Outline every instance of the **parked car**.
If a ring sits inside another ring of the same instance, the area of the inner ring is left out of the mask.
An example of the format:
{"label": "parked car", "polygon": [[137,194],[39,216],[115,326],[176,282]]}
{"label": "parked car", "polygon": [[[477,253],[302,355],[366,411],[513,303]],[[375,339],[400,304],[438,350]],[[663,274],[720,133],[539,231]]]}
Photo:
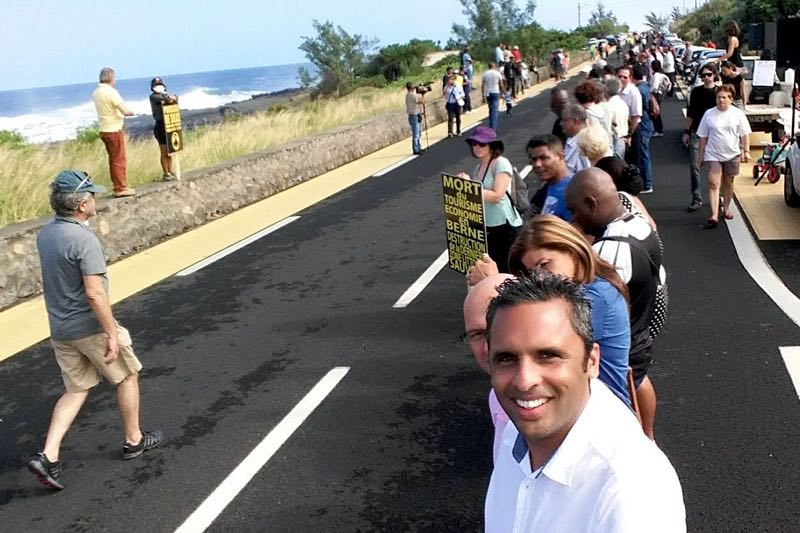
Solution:
{"label": "parked car", "polygon": [[699,66],[704,60],[718,58],[722,57],[726,52],[725,50],[713,49],[706,49],[693,52],[691,60],[687,63],[684,64],[683,72],[684,78],[689,79],[695,76]]}
{"label": "parked car", "polygon": [[794,207],[800,207],[800,147],[798,144],[800,135],[799,133],[788,149],[785,165],[784,188],[784,199],[787,206]]}

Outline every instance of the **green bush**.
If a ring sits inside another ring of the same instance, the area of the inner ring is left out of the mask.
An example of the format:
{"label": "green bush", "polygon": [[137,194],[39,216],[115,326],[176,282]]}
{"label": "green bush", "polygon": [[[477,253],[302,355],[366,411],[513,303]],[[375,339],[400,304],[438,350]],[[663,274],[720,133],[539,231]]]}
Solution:
{"label": "green bush", "polygon": [[76,141],[80,144],[91,144],[95,142],[100,139],[100,134],[99,129],[96,124],[94,125],[85,127],[81,127],[76,130]]}
{"label": "green bush", "polygon": [[27,144],[27,139],[20,133],[16,131],[10,130],[0,130],[0,145],[2,145],[14,149],[24,148]]}

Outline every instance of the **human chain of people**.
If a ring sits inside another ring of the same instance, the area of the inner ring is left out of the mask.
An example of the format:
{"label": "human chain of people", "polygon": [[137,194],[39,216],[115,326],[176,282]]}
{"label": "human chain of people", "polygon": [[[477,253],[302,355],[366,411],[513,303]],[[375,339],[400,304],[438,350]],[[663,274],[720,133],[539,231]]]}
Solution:
{"label": "human chain of people", "polygon": [[[693,82],[681,67],[689,47],[661,31],[633,35],[630,44],[598,44],[587,70],[571,80],[569,54],[559,47],[548,56],[551,84],[540,90],[536,57],[525,63],[518,46],[499,43],[487,60],[488,69],[477,77],[470,46],[464,47],[442,78],[441,102],[448,118],[439,146],[451,146],[460,137],[458,158],[433,155],[409,159],[409,163],[438,157],[442,209],[434,218],[448,259],[432,269],[427,284],[445,264],[463,275],[463,341],[484,375],[483,415],[492,425],[491,443],[482,452],[492,464],[482,503],[485,532],[533,531],[686,532],[688,502],[679,459],[661,449],[656,429],[661,387],[669,378],[651,371],[663,331],[674,312],[672,255],[659,226],[663,210],[647,209],[667,179],[653,163],[653,148],[669,136],[667,107],[685,97],[679,85],[689,85],[680,141],[688,149],[685,218],[706,207],[706,221],[691,226],[699,236],[721,236],[724,224],[739,223],[733,182],[753,159],[751,141],[754,130],[748,115],[748,68],[740,49],[738,24],[728,21],[725,53],[694,65]],[[62,465],[62,446],[92,390],[104,380],[112,384],[122,423],[124,461],[163,453],[171,438],[158,422],[140,421],[140,378],[144,367],[133,347],[136,332],[124,328],[111,305],[107,259],[101,241],[90,226],[97,213],[97,195],[107,191],[82,170],[61,171],[49,185],[53,216],[36,238],[51,343],[65,389],[54,406],[44,444],[27,462],[27,469],[48,489],[60,492],[71,485]],[[268,436],[186,521],[181,530],[209,527],[337,385],[353,376],[350,367],[337,366],[335,377],[324,392],[304,398],[302,418],[284,434]],[[136,195],[126,181],[124,118],[133,115],[114,88],[116,72],[103,67],[93,97],[116,199]],[[180,115],[163,79],[152,78],[150,100],[164,181],[180,180],[174,154],[181,148]],[[432,87],[408,82],[404,99],[413,157],[431,153],[425,104]],[[521,94],[545,90],[554,119],[550,132],[527,135],[519,122]],[[486,105],[486,121],[462,127],[462,115],[480,112],[473,89]],[[508,151],[510,146],[524,146],[526,169],[520,172]],[[307,328],[301,337],[329,327],[324,320]],[[263,373],[284,371],[280,364]]]}

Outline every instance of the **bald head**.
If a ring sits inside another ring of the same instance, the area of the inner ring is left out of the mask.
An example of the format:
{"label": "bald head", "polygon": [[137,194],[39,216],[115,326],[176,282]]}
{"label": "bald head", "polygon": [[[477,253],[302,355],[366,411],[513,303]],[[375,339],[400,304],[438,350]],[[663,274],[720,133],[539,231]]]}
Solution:
{"label": "bald head", "polygon": [[[490,300],[497,295],[497,287],[508,279],[514,279],[511,274],[495,274],[484,279],[470,289],[464,301],[463,309],[465,328],[465,332],[486,332],[486,313]],[[479,336],[468,344],[479,366],[488,373],[488,352],[484,334]]]}
{"label": "bald head", "polygon": [[570,103],[569,94],[564,88],[556,88],[552,89],[551,94],[551,99],[550,106],[552,112],[559,116],[563,108]]}
{"label": "bald head", "polygon": [[581,228],[587,234],[596,235],[600,232],[613,220],[623,214],[624,209],[619,198],[618,192],[610,175],[598,168],[592,167],[578,172],[573,177],[567,187],[565,198],[568,207],[573,213],[573,222]]}

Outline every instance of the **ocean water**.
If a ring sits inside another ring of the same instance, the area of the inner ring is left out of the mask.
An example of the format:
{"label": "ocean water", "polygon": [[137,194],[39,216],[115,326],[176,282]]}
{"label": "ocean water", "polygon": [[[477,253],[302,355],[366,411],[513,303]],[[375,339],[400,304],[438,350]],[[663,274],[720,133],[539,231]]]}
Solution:
{"label": "ocean water", "polygon": [[[92,125],[96,120],[96,112],[90,96],[98,83],[91,82],[78,84],[7,91],[0,91],[0,130],[12,130],[20,133],[33,143],[51,142],[75,138],[77,129]],[[246,100],[255,95],[298,87],[297,72],[299,67],[311,68],[311,64],[292,64],[286,65],[259,67],[175,75],[153,73],[163,78],[169,94],[178,94],[181,109],[200,109],[216,107],[232,102]],[[151,77],[131,79],[117,79],[116,86],[129,108],[137,115],[150,115],[149,95]]]}

